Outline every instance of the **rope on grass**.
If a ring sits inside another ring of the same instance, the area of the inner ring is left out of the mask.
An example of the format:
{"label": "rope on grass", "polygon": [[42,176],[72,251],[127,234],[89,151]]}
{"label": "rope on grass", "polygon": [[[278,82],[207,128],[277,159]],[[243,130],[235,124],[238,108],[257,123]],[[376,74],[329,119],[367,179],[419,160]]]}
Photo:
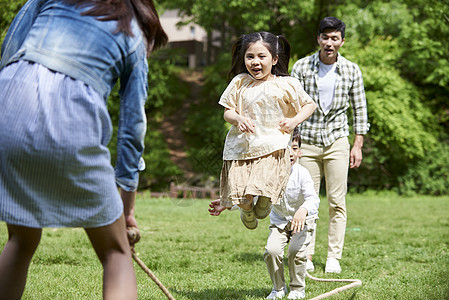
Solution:
{"label": "rope on grass", "polygon": [[140,240],[140,234],[139,230],[135,227],[128,227],[127,229],[128,239],[130,243],[132,256],[135,261],[142,269],[156,284],[162,291],[169,300],[175,300],[175,299],[168,290],[162,283],[154,274],[137,255],[134,249],[134,245]]}
{"label": "rope on grass", "polygon": [[311,299],[309,300],[317,300],[326,298],[331,296],[348,289],[362,285],[362,281],[358,279],[335,279],[319,278],[312,276],[306,271],[306,276],[311,279],[315,281],[324,282],[348,282],[350,283],[341,287],[340,287],[318,296]]}

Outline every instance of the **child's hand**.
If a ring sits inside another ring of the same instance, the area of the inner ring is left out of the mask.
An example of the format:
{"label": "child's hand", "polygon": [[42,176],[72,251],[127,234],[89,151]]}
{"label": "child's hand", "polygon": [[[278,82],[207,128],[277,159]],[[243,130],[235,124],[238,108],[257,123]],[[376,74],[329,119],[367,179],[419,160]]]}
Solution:
{"label": "child's hand", "polygon": [[228,209],[224,206],[222,206],[220,205],[220,201],[219,199],[217,200],[213,200],[209,205],[210,209],[208,209],[208,210],[212,216],[219,216],[223,210]]}
{"label": "child's hand", "polygon": [[281,132],[289,134],[292,132],[297,125],[297,123],[295,119],[291,118],[284,118],[283,120],[278,123],[278,127]]}
{"label": "child's hand", "polygon": [[253,122],[250,118],[239,115],[237,118],[237,123],[238,123],[237,127],[241,132],[245,132],[254,133],[255,126]]}
{"label": "child's hand", "polygon": [[291,223],[291,228],[294,234],[304,229],[306,217],[308,212],[306,208],[300,207],[296,212]]}

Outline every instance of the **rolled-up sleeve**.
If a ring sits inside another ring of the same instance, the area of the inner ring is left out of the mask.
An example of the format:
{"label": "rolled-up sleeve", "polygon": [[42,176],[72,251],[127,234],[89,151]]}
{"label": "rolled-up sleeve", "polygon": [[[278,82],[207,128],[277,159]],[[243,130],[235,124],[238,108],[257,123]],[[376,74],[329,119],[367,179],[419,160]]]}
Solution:
{"label": "rolled-up sleeve", "polygon": [[365,135],[369,130],[370,125],[368,122],[367,104],[366,99],[364,88],[363,79],[361,71],[359,67],[356,64],[354,67],[354,78],[353,85],[351,89],[349,94],[352,108],[353,110],[353,123],[354,133],[360,135]]}

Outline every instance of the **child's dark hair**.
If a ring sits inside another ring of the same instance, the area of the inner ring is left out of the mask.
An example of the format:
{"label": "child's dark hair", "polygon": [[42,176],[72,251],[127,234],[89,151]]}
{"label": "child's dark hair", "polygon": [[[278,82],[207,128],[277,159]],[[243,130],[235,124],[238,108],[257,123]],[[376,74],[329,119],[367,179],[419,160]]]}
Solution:
{"label": "child's dark hair", "polygon": [[293,132],[292,135],[292,142],[296,142],[295,141],[298,143],[298,147],[302,146],[301,145],[301,138],[298,127],[295,127]]}
{"label": "child's dark hair", "polygon": [[333,17],[329,16],[331,17],[326,17],[322,20],[321,21],[319,25],[318,34],[319,35],[325,31],[325,30],[330,28],[340,32],[343,39],[345,36],[345,23],[337,18]]}
{"label": "child's dark hair", "polygon": [[278,63],[272,68],[271,73],[278,76],[289,76],[288,69],[291,48],[289,42],[284,36],[280,35],[277,36],[268,32],[255,32],[249,34],[240,36],[233,46],[232,51],[232,64],[230,72],[228,74],[228,79],[231,79],[235,76],[242,73],[249,73],[245,66],[244,57],[247,50],[251,44],[261,41],[269,51],[273,58],[278,56]]}

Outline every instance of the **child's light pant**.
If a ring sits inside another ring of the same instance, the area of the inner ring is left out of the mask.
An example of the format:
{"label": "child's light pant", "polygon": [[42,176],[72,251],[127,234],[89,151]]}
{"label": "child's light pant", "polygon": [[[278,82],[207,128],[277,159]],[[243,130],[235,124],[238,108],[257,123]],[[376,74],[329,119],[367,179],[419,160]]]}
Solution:
{"label": "child's light pant", "polygon": [[[349,163],[350,146],[347,137],[336,140],[333,144],[327,147],[319,147],[305,143],[302,144],[301,149],[302,156],[298,162],[307,169],[310,173],[314,182],[316,192],[319,194],[321,177],[325,177],[327,199],[329,204],[328,244],[328,253],[326,257],[340,259],[342,255],[345,233],[347,216],[345,198],[347,190],[347,182]],[[310,255],[314,255],[315,241],[315,235],[308,249]]]}
{"label": "child's light pant", "polygon": [[290,290],[295,290],[300,292],[305,290],[305,277],[307,254],[306,250],[312,238],[312,236],[316,226],[316,220],[306,220],[306,224],[303,230],[298,233],[292,234],[289,223],[283,231],[274,225],[270,225],[270,234],[267,241],[266,250],[264,254],[264,260],[267,266],[270,277],[273,283],[273,288],[278,291],[282,289],[285,285],[283,257],[284,257],[284,247],[290,242],[288,249],[288,264],[290,280]]}

